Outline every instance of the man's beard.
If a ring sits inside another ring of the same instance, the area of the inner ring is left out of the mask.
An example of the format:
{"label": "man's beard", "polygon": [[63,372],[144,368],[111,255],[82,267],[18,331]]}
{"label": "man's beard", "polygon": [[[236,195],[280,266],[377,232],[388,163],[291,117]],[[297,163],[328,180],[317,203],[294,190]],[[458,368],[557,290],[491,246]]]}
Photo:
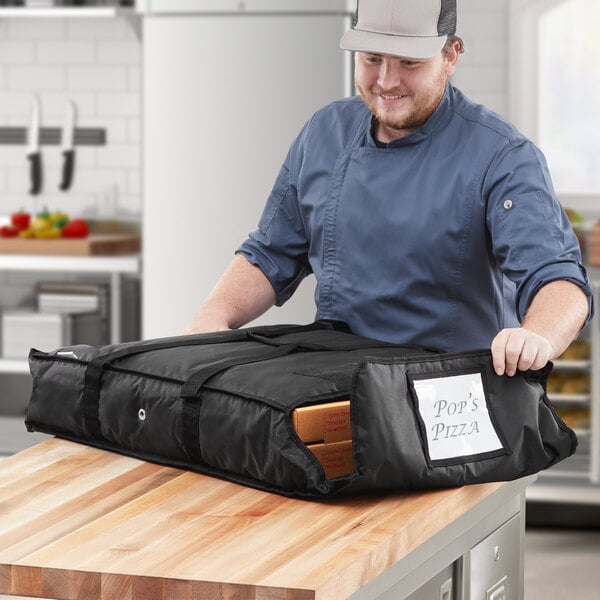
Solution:
{"label": "man's beard", "polygon": [[[419,94],[407,93],[397,88],[390,90],[383,90],[377,86],[373,86],[368,93],[358,85],[356,86],[363,101],[380,124],[400,134],[404,132],[410,132],[422,126],[435,111],[443,95],[447,78],[444,73],[440,73],[436,79],[433,88],[437,93],[432,100],[431,88]],[[383,94],[392,96],[407,96],[412,103],[412,110],[399,118],[395,118],[393,114],[379,109],[376,105],[376,99],[370,96]]]}

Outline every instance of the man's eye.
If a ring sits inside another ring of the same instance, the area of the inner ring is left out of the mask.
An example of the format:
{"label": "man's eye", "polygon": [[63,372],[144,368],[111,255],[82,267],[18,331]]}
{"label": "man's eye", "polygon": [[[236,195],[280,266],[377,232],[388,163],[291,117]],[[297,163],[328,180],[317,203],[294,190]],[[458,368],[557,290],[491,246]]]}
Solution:
{"label": "man's eye", "polygon": [[404,66],[411,67],[417,66],[421,63],[418,61],[405,60],[401,62]]}

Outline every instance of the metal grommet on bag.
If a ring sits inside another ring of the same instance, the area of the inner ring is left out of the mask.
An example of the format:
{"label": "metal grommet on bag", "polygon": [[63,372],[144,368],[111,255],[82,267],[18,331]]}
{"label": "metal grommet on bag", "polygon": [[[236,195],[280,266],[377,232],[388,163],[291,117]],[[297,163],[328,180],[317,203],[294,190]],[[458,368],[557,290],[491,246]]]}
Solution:
{"label": "metal grommet on bag", "polygon": [[146,411],[142,408],[140,408],[138,412],[138,418],[140,421],[144,421],[146,418]]}
{"label": "metal grommet on bag", "polygon": [[506,199],[503,204],[504,209],[509,210],[513,207],[513,201],[510,199]]}

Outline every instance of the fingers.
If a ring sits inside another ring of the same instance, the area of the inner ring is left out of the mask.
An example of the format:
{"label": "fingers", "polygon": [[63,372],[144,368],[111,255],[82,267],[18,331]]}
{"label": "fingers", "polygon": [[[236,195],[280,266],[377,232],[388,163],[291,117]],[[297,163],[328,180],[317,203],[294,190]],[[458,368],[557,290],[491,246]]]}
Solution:
{"label": "fingers", "polygon": [[510,328],[500,331],[494,339],[491,346],[493,364],[495,372],[499,375],[513,376],[517,370],[539,369],[546,365],[552,356],[552,347],[549,341],[543,336],[523,328]]}

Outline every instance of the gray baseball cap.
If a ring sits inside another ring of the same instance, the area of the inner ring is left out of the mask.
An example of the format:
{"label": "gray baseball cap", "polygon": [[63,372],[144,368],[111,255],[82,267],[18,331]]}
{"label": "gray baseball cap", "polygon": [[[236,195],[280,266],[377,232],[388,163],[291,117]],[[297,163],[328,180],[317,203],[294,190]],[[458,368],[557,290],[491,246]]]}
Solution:
{"label": "gray baseball cap", "polygon": [[340,48],[347,50],[369,52],[414,58],[426,59],[434,56],[442,49],[448,36],[456,33],[456,0],[357,0],[357,9],[351,29],[344,34],[340,41]]}

